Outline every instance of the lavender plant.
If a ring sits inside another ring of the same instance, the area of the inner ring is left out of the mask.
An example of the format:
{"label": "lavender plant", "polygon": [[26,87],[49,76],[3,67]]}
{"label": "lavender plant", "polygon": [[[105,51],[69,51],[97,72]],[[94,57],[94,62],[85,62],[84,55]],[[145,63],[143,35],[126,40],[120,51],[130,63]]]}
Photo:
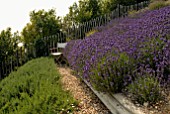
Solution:
{"label": "lavender plant", "polygon": [[143,105],[146,102],[150,104],[152,104],[162,99],[163,98],[163,94],[161,93],[161,89],[160,84],[157,78],[153,77],[154,76],[150,76],[146,74],[144,75],[146,76],[141,76],[137,77],[135,81],[133,82],[127,87],[129,92],[132,94],[133,100],[134,100]]}
{"label": "lavender plant", "polygon": [[[119,20],[114,20],[107,25],[99,28],[98,32],[90,36],[83,40],[78,40],[70,41],[66,47],[64,53],[64,55],[67,59],[72,69],[76,71],[78,75],[82,76],[85,79],[94,85],[98,86],[98,88],[103,87],[108,89],[106,90],[113,92],[117,92],[116,89],[110,89],[113,87],[117,87],[116,83],[113,83],[113,80],[115,80],[120,72],[121,71],[121,83],[126,86],[131,82],[134,78],[140,76],[136,74],[143,74],[144,71],[153,76],[157,78],[161,85],[166,87],[170,80],[170,38],[168,35],[170,35],[170,6],[162,8],[158,10],[146,11],[145,13],[137,14],[135,18],[129,17],[123,18]],[[121,59],[122,55],[123,55],[131,59],[128,60],[134,60],[127,65],[126,64],[126,59],[123,60]],[[128,72],[123,72],[121,68],[125,68],[128,67]],[[104,79],[107,80],[104,84],[99,82]],[[124,64],[121,63],[117,60],[122,60],[121,62],[124,62]],[[123,88],[123,86],[118,86],[120,87],[118,90]],[[121,64],[121,67],[118,66]]]}
{"label": "lavender plant", "polygon": [[[131,70],[128,69],[132,69],[134,60],[130,59],[128,55],[125,53],[121,53],[119,56],[119,57],[113,53],[111,54],[112,56],[110,57],[116,57],[114,58],[107,58],[110,56],[103,57],[100,62],[98,62],[97,66],[93,66],[93,68],[90,73],[90,81],[97,90],[102,91],[112,91],[113,93],[117,92],[121,92],[122,88],[123,88],[128,84],[123,82],[127,82],[130,83],[132,81]],[[115,59],[113,63],[112,59]],[[110,54],[109,52],[108,54]]]}

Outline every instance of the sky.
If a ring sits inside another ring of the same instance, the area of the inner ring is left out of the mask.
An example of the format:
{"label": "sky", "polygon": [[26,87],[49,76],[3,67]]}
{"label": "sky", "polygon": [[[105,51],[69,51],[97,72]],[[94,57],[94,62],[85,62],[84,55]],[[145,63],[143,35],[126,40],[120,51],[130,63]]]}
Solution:
{"label": "sky", "polygon": [[65,16],[69,11],[69,6],[71,6],[74,2],[78,2],[78,0],[0,0],[0,31],[1,31],[7,28],[7,27],[11,27],[12,28],[12,32],[18,31],[21,32],[24,27],[30,20],[29,13],[34,10],[38,11],[38,10],[42,9],[46,9],[44,10],[47,11],[50,9],[55,8],[56,10],[56,16]]}

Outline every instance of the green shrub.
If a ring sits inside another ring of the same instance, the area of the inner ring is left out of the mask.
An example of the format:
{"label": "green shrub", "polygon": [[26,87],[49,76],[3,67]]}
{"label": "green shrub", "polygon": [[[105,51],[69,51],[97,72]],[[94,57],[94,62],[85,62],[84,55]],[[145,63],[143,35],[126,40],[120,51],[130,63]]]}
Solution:
{"label": "green shrub", "polygon": [[135,10],[130,10],[129,12],[128,10],[128,15],[131,15],[129,16],[134,17],[138,12]]}
{"label": "green shrub", "polygon": [[139,103],[140,104],[145,104],[143,103],[148,102],[150,104],[154,103],[160,100],[161,100],[162,97],[160,84],[157,79],[157,78],[147,75],[145,76],[141,76],[137,77],[135,81],[130,84],[129,84],[127,88],[129,93],[132,95],[133,99]]}
{"label": "green shrub", "polygon": [[152,10],[161,9],[159,8],[165,7],[169,5],[170,5],[168,2],[162,1],[154,1],[156,2],[152,2],[149,6],[149,9]]}
{"label": "green shrub", "polygon": [[72,40],[70,37],[67,37],[66,40],[66,42],[68,42]]}
{"label": "green shrub", "polygon": [[94,29],[85,34],[87,38],[88,37],[92,35],[98,31]]}
{"label": "green shrub", "polygon": [[7,77],[0,82],[0,114],[49,114],[66,113],[67,111],[71,112],[75,109],[71,106],[77,104],[77,102],[71,97],[69,92],[62,89],[62,86],[60,80],[60,75],[57,71],[56,69],[56,65],[54,64],[53,59],[47,58],[41,58],[30,61],[23,66],[18,69],[18,71],[14,72],[13,72]]}

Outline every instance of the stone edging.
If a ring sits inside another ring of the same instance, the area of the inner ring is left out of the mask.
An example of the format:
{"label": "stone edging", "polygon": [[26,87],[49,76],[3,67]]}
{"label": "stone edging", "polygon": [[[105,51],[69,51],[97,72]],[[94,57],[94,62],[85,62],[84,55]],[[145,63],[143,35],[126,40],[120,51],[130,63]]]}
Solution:
{"label": "stone edging", "polygon": [[99,92],[92,88],[92,86],[85,80],[83,80],[87,85],[96,95],[104,104],[110,111],[113,114],[144,114],[144,112],[143,112],[138,108],[131,102],[121,94],[120,93],[116,94],[111,94],[107,93]]}

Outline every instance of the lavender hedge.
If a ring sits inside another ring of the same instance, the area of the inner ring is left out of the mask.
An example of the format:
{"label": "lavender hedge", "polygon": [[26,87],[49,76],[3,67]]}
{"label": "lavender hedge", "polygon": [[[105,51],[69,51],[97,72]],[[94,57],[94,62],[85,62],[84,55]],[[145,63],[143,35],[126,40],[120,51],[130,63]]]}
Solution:
{"label": "lavender hedge", "polygon": [[75,70],[77,73],[79,75],[90,82],[96,88],[100,90],[108,90],[114,92],[120,91],[135,79],[136,76],[143,76],[146,74],[156,77],[160,81],[163,86],[168,84],[170,81],[170,19],[170,6],[157,10],[149,11],[139,14],[134,17],[128,17],[110,22],[107,26],[98,28],[98,32],[90,36],[83,40],[75,40],[69,42],[65,49],[64,54],[73,70]]}

